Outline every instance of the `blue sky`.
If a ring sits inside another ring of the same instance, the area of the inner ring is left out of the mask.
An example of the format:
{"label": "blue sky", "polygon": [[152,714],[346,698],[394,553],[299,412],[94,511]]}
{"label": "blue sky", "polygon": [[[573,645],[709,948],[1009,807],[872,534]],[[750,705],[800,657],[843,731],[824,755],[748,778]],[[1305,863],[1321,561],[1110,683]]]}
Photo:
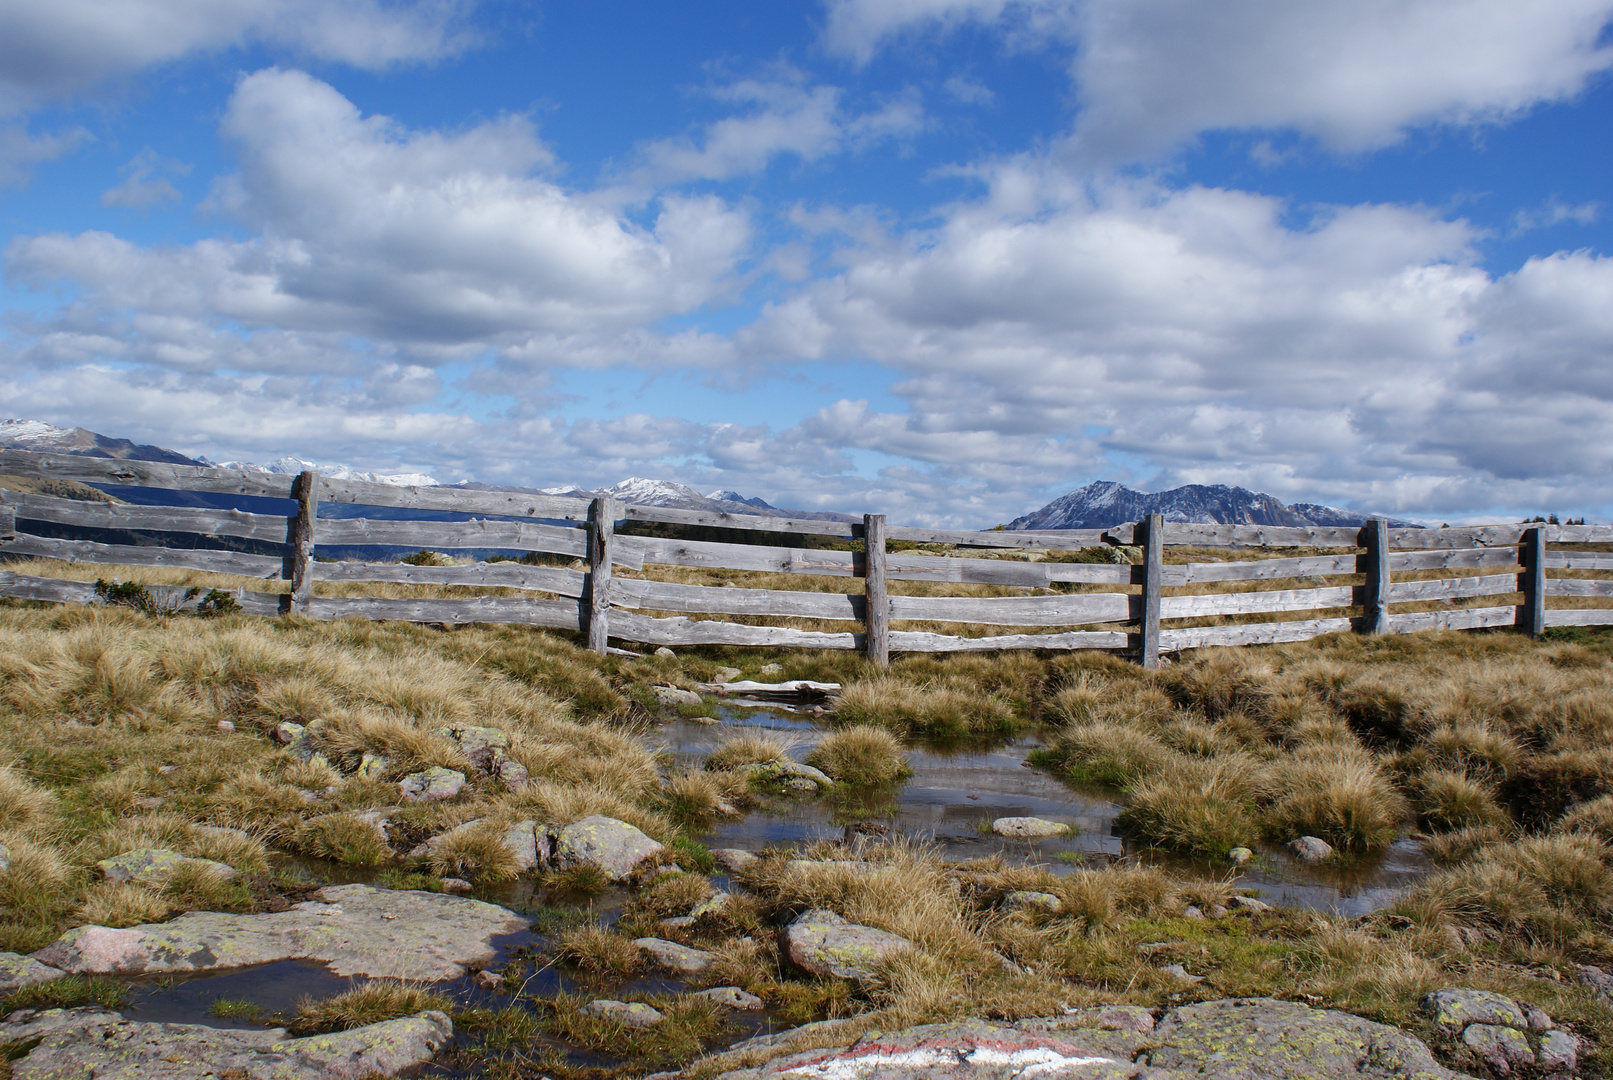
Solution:
{"label": "blue sky", "polygon": [[0,11],[1,414],[90,428],[224,460],[299,457],[493,482],[600,485],[638,474],[760,495],[781,506],[883,512],[907,522],[989,526],[1099,477],[1152,489],[1188,482],[1241,484],[1285,497],[1450,521],[1544,512],[1613,517],[1613,264],[1608,261],[1613,153],[1613,0],[1367,0],[1351,5],[1292,0],[788,0],[698,5],[394,0],[17,0]]}

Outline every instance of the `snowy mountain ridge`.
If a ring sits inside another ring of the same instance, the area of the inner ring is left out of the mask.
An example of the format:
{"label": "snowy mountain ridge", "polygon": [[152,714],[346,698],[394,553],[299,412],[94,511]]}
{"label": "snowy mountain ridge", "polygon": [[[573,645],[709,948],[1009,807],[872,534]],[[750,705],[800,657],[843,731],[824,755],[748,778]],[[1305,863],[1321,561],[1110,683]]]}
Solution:
{"label": "snowy mountain ridge", "polygon": [[[1358,526],[1377,515],[1310,503],[1284,504],[1273,495],[1225,485],[1188,485],[1155,493],[1143,493],[1112,481],[1098,481],[1059,497],[1036,511],[1013,520],[1005,527],[1012,530],[1047,529],[1106,529],[1159,512],[1167,522],[1241,524],[1276,526]],[[1418,523],[1389,518],[1392,527],[1416,527]]]}

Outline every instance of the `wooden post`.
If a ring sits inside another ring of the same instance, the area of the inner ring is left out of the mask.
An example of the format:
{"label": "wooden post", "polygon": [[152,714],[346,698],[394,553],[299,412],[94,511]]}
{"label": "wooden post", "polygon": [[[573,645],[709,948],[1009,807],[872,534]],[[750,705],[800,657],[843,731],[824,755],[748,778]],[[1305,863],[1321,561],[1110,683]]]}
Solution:
{"label": "wooden post", "polygon": [[1163,551],[1164,524],[1162,514],[1149,514],[1146,523],[1143,580],[1140,661],[1145,669],[1153,670],[1159,668],[1160,628],[1162,603]]}
{"label": "wooden post", "polygon": [[15,510],[10,507],[0,507],[0,540],[12,540],[15,536]]}
{"label": "wooden post", "polygon": [[611,547],[617,510],[616,501],[609,496],[598,496],[591,502],[587,519],[587,538],[589,577],[587,593],[588,613],[586,623],[587,647],[592,651],[603,654],[607,651],[611,572]]}
{"label": "wooden post", "polygon": [[293,496],[298,504],[297,516],[291,520],[288,539],[289,554],[290,608],[293,613],[305,613],[309,605],[312,585],[311,564],[314,547],[317,510],[318,475],[311,471],[302,471],[294,483]]}
{"label": "wooden post", "polygon": [[1520,561],[1523,567],[1521,590],[1524,595],[1524,605],[1519,611],[1518,624],[1532,637],[1537,639],[1545,632],[1546,562],[1546,528],[1538,527],[1527,530],[1520,545]]}
{"label": "wooden post", "polygon": [[1379,636],[1389,633],[1389,601],[1391,582],[1387,522],[1381,519],[1366,521],[1360,535],[1361,542],[1366,551],[1366,557],[1362,631],[1368,635]]}
{"label": "wooden post", "polygon": [[865,596],[866,654],[869,660],[882,668],[889,666],[889,622],[890,604],[887,592],[886,575],[886,520],[883,514],[866,514],[864,518],[865,560]]}

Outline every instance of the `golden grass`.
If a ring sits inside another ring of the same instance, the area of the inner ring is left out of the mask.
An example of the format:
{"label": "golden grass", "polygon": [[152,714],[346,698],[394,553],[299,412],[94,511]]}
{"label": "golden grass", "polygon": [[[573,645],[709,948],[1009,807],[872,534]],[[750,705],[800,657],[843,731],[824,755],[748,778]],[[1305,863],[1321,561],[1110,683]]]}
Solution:
{"label": "golden grass", "polygon": [[970,687],[936,682],[914,685],[895,675],[867,679],[847,685],[836,703],[833,716],[838,724],[880,726],[904,737],[948,741],[983,735],[1001,735],[1021,724],[1011,707],[998,695]]}
{"label": "golden grass", "polygon": [[765,764],[785,759],[795,742],[787,736],[767,731],[744,731],[730,735],[706,757],[705,768],[709,770],[726,770],[754,764]]}
{"label": "golden grass", "polygon": [[452,1001],[422,986],[393,980],[374,980],[332,997],[320,1000],[305,998],[299,1001],[295,1015],[287,1026],[294,1033],[302,1035],[347,1030],[432,1010],[447,1010],[453,1007]]}
{"label": "golden grass", "polygon": [[822,739],[806,759],[806,763],[819,769],[837,781],[854,784],[885,784],[911,775],[912,770],[906,760],[901,742],[886,729],[869,725],[858,725],[831,732]]}

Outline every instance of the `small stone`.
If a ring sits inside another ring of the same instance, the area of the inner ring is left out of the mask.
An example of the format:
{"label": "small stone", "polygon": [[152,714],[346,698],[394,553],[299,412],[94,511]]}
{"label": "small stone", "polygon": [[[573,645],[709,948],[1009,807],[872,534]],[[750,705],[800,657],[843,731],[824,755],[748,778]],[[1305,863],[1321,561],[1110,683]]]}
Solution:
{"label": "small stone", "polygon": [[527,767],[512,759],[506,759],[498,764],[498,776],[503,784],[514,791],[523,788],[530,782],[530,776]]}
{"label": "small stone", "polygon": [[455,877],[449,877],[439,880],[444,892],[455,894],[466,894],[473,891],[473,886],[469,881]]}
{"label": "small stone", "polygon": [[473,983],[484,990],[495,991],[502,987],[503,981],[502,977],[496,973],[488,970],[483,970],[475,974],[472,978]]}
{"label": "small stone", "polygon": [[217,731],[225,734],[234,733],[236,729],[234,723],[228,720],[219,720],[216,725]]}
{"label": "small stone", "polygon": [[465,786],[466,778],[464,773],[440,767],[410,774],[399,782],[400,798],[406,802],[435,801],[451,799],[459,795]]}
{"label": "small stone", "polygon": [[872,978],[879,963],[889,956],[912,948],[911,942],[893,933],[851,923],[835,912],[816,908],[803,913],[781,931],[783,949],[793,963],[810,974],[827,975],[864,981]]}
{"label": "small stone", "polygon": [[11,861],[9,849],[4,844],[0,844],[0,872],[9,868]]}
{"label": "small stone", "polygon": [[740,872],[752,866],[759,861],[758,857],[752,853],[741,849],[725,848],[723,849],[714,849],[711,853],[719,866],[732,873]]}
{"label": "small stone", "polygon": [[547,862],[549,857],[549,838],[546,829],[539,828],[535,821],[525,820],[508,827],[500,837],[502,844],[515,855],[518,872],[526,872]]}
{"label": "small stone", "polygon": [[659,919],[657,925],[667,930],[685,930],[694,926],[696,919],[690,916],[676,916]]}
{"label": "small stone", "polygon": [[288,721],[282,721],[275,726],[272,733],[274,738],[283,744],[292,744],[305,730],[306,726]]}
{"label": "small stone", "polygon": [[819,790],[818,785],[809,779],[801,777],[793,777],[784,781],[782,785],[784,792],[791,794],[798,794],[809,795],[814,794]]}
{"label": "small stone", "polygon": [[614,1020],[627,1028],[640,1029],[651,1027],[662,1022],[665,1018],[663,1014],[651,1007],[642,1003],[628,1003],[607,999],[597,999],[582,1007],[581,1012]]}
{"label": "small stone", "polygon": [[0,995],[10,994],[16,991],[63,977],[66,973],[32,958],[9,952],[0,952]]}
{"label": "small stone", "polygon": [[646,952],[657,963],[666,968],[690,975],[698,975],[708,969],[718,958],[713,953],[657,938],[646,937],[633,940],[634,944]]}
{"label": "small stone", "polygon": [[1270,910],[1271,905],[1258,899],[1240,895],[1234,895],[1229,901],[1234,907],[1253,912],[1260,912]]}
{"label": "small stone", "polygon": [[759,670],[759,674],[766,678],[775,678],[783,674],[784,669],[782,665],[776,662],[763,665]]}
{"label": "small stone", "polygon": [[1029,890],[1015,890],[1004,897],[1002,906],[1007,910],[1039,910],[1051,913],[1057,913],[1063,909],[1063,904],[1059,897],[1049,893]]}
{"label": "small stone", "polygon": [[693,908],[689,913],[690,919],[697,920],[708,915],[717,914],[724,910],[732,898],[731,894],[721,891],[717,891],[710,897]]}
{"label": "small stone", "polygon": [[320,762],[328,764],[319,750],[317,733],[314,723],[300,729],[287,745],[286,750],[300,761],[308,762],[317,758]]}
{"label": "small stone", "polygon": [[1576,981],[1593,989],[1608,997],[1613,997],[1613,976],[1600,967],[1593,965],[1581,965],[1576,971]]}
{"label": "small stone", "polygon": [[1523,1009],[1529,1030],[1537,1032],[1547,1031],[1554,1028],[1555,1024],[1551,1017],[1541,1009],[1531,1005],[1524,1005]]}
{"label": "small stone", "polygon": [[1201,909],[1195,905],[1187,905],[1183,912],[1184,917],[1193,920],[1203,920],[1206,916]]}
{"label": "small stone", "polygon": [[1040,838],[1066,835],[1070,831],[1067,825],[1035,817],[1002,817],[993,821],[991,830],[998,835],[1011,838]]}
{"label": "small stone", "polygon": [[703,700],[698,692],[671,686],[655,686],[653,691],[658,701],[666,705],[700,705]]}
{"label": "small stone", "polygon": [[173,873],[183,868],[204,867],[212,871],[222,880],[232,880],[238,873],[226,864],[211,860],[186,858],[168,849],[143,848],[133,850],[99,861],[97,865],[108,882],[114,884],[134,883],[143,885],[160,886],[166,883]]}
{"label": "small stone", "polygon": [[1286,846],[1287,851],[1298,861],[1308,864],[1317,864],[1333,856],[1333,848],[1323,840],[1310,836],[1303,836],[1289,842]]}
{"label": "small stone", "polygon": [[601,815],[591,815],[561,829],[553,845],[553,858],[561,870],[586,862],[598,865],[612,881],[623,881],[643,862],[659,855],[665,848],[631,824]]}
{"label": "small stone", "polygon": [[1227,913],[1228,909],[1220,905],[1213,905],[1208,913],[1211,918],[1218,919],[1224,917]]}
{"label": "small stone", "polygon": [[1535,1058],[1524,1035],[1512,1027],[1481,1023],[1472,1023],[1467,1026],[1462,1035],[1462,1042],[1477,1052],[1494,1072],[1503,1076],[1510,1074],[1514,1065],[1535,1065]]}
{"label": "small stone", "polygon": [[1454,1033],[1471,1024],[1496,1025],[1521,1031],[1527,1028],[1527,1022],[1522,1012],[1511,999],[1492,992],[1458,988],[1449,988],[1430,993],[1423,998],[1422,1007],[1446,1032]]}
{"label": "small stone", "polygon": [[663,658],[676,658],[676,653],[668,647],[663,646],[657,648],[652,655]]}
{"label": "small stone", "polygon": [[159,767],[157,771],[164,776],[171,775],[179,771],[179,767],[171,764],[167,764]]}
{"label": "small stone", "polygon": [[729,667],[722,667],[717,670],[712,682],[720,684],[732,681],[741,677],[742,673],[741,669]]}
{"label": "small stone", "polygon": [[1228,853],[1228,860],[1235,866],[1242,866],[1251,860],[1254,854],[1252,850],[1247,847],[1239,846],[1231,849]]}
{"label": "small stone", "polygon": [[737,987],[728,986],[712,988],[697,992],[694,996],[707,998],[724,1007],[737,1010],[750,1011],[761,1010],[764,1006],[762,999]]}
{"label": "small stone", "polygon": [[378,779],[383,776],[390,766],[389,758],[385,755],[370,751],[364,751],[355,774],[362,779]]}
{"label": "small stone", "polygon": [[1159,969],[1181,981],[1192,984],[1204,981],[1204,977],[1191,975],[1181,964],[1171,964]]}
{"label": "small stone", "polygon": [[1570,1033],[1558,1030],[1548,1030],[1540,1038],[1540,1050],[1537,1060],[1539,1067],[1546,1072],[1573,1073],[1577,1070],[1578,1038]]}
{"label": "small stone", "polygon": [[492,772],[507,755],[509,736],[504,730],[495,727],[476,725],[450,725],[435,729],[435,733],[454,742],[473,766],[484,772]]}

